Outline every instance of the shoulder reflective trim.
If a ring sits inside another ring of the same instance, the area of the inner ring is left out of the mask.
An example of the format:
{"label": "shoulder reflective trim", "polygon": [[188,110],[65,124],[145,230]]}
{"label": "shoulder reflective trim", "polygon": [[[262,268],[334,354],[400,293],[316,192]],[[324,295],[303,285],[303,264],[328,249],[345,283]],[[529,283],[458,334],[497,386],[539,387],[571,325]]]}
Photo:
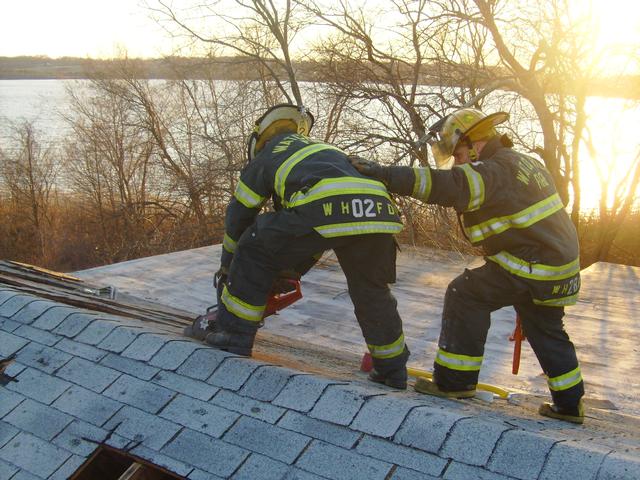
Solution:
{"label": "shoulder reflective trim", "polygon": [[480,208],[484,204],[485,198],[485,188],[484,181],[481,175],[476,171],[473,168],[470,164],[463,164],[453,168],[461,168],[465,173],[469,187],[470,195],[468,206],[466,211],[474,211]]}
{"label": "shoulder reflective trim", "polygon": [[564,297],[559,298],[555,298],[544,300],[534,299],[532,300],[534,304],[544,306],[567,306],[576,305],[579,295],[577,292],[576,294]]}
{"label": "shoulder reflective trim", "polygon": [[239,182],[234,193],[234,197],[247,208],[255,208],[262,207],[266,199],[266,198],[261,196],[252,190],[244,182],[240,181]]}
{"label": "shoulder reflective trim", "polygon": [[420,200],[427,201],[431,191],[432,185],[431,170],[428,168],[413,168],[414,173],[415,177],[415,181],[412,194],[411,196]]}
{"label": "shoulder reflective trim", "polygon": [[285,200],[284,196],[286,179],[292,169],[295,165],[309,156],[320,151],[329,149],[342,152],[339,148],[326,144],[319,143],[309,145],[299,150],[285,160],[276,171],[274,183],[275,192],[281,200]]}
{"label": "shoulder reflective trim", "polygon": [[551,391],[561,391],[569,389],[583,381],[580,368],[579,366],[573,370],[565,374],[552,378],[548,378],[548,385]]}
{"label": "shoulder reflective trim", "polygon": [[352,222],[318,226],[314,228],[319,234],[326,238],[355,235],[359,234],[380,233],[385,233],[394,234],[398,233],[402,230],[403,226],[401,223],[395,222],[379,222],[371,221],[369,222]]}
{"label": "shoulder reflective trim", "polygon": [[483,356],[470,356],[450,353],[440,348],[439,348],[436,355],[435,362],[442,366],[446,367],[453,370],[464,371],[479,371],[481,367],[483,359]]}
{"label": "shoulder reflective trim", "polygon": [[245,302],[229,293],[229,292],[225,284],[221,297],[221,300],[230,312],[242,319],[254,322],[258,322],[262,321],[265,305],[259,306],[255,306]]}
{"label": "shoulder reflective trim", "polygon": [[387,359],[396,357],[402,354],[405,348],[405,339],[402,333],[399,338],[391,344],[385,345],[378,345],[366,344],[370,352],[372,357],[382,359]]}
{"label": "shoulder reflective trim", "polygon": [[475,244],[489,237],[503,232],[511,228],[526,228],[564,208],[564,206],[558,194],[554,194],[534,204],[527,208],[508,216],[496,217],[476,225],[464,227],[465,232],[470,241]]}
{"label": "shoulder reflective trim", "polygon": [[223,248],[228,252],[233,254],[235,251],[237,246],[237,242],[235,241],[225,232],[223,239]]}
{"label": "shoulder reflective trim", "polygon": [[388,192],[382,183],[376,180],[354,177],[343,177],[341,178],[329,178],[321,180],[312,187],[305,193],[299,191],[293,194],[289,201],[283,201],[283,205],[288,208],[296,207],[305,204],[324,198],[332,196],[350,194],[361,194],[381,196],[390,199]]}
{"label": "shoulder reflective trim", "polygon": [[493,261],[509,272],[520,277],[538,280],[562,280],[574,276],[580,272],[579,258],[564,265],[556,266],[528,262],[513,255],[505,251],[498,252],[498,254],[486,257]]}

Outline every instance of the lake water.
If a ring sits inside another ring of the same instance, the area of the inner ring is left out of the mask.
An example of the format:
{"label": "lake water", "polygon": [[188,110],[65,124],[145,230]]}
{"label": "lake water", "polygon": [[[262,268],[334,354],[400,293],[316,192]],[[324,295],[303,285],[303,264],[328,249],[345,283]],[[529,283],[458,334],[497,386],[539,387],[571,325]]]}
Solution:
{"label": "lake water", "polygon": [[[626,176],[632,161],[640,148],[637,131],[640,124],[640,107],[638,103],[626,100],[596,97],[591,97],[586,104],[590,117],[588,124],[592,146],[591,150],[585,146],[580,150],[581,166],[582,204],[585,209],[596,208],[600,189],[600,177],[610,177],[614,183]],[[28,121],[33,122],[44,141],[58,143],[69,130],[61,115],[69,111],[65,88],[69,86],[76,88],[83,85],[83,80],[0,80],[0,147],[6,148],[12,122]]]}

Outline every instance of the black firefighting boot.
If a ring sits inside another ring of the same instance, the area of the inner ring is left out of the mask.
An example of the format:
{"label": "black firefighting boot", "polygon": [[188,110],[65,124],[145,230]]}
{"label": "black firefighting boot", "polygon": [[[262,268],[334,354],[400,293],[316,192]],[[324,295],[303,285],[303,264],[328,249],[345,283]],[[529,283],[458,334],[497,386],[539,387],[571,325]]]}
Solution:
{"label": "black firefighting boot", "polygon": [[406,368],[395,370],[385,374],[383,374],[374,369],[369,373],[368,379],[373,382],[379,383],[393,388],[402,390],[406,390],[407,386],[407,379],[408,377]]}
{"label": "black firefighting boot", "polygon": [[213,306],[208,308],[205,314],[199,316],[194,319],[192,324],[184,328],[183,333],[186,336],[202,341],[204,341],[208,334],[214,332],[216,318],[218,309],[216,304]]}
{"label": "black firefighting boot", "polygon": [[436,383],[429,379],[420,376],[415,383],[414,388],[417,392],[434,396],[445,398],[456,398],[461,399],[474,397],[476,394],[476,389],[469,389],[454,391],[446,391],[440,388]]}
{"label": "black firefighting boot", "polygon": [[576,407],[561,407],[554,404],[545,402],[539,408],[539,414],[543,416],[578,424],[583,424],[584,420],[584,408],[582,398]]}
{"label": "black firefighting boot", "polygon": [[255,340],[256,332],[251,333],[245,332],[233,332],[225,330],[220,330],[208,334],[205,339],[206,343],[218,349],[239,355],[250,357],[252,353],[252,348]]}

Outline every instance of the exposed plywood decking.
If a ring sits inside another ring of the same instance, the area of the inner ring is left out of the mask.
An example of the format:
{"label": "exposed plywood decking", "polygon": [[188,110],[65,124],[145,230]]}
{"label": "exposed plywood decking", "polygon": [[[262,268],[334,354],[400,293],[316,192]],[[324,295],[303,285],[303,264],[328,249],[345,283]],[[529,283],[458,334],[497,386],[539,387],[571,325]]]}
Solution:
{"label": "exposed plywood decking", "polygon": [[[637,398],[640,385],[636,369],[640,362],[640,345],[638,341],[640,330],[640,268],[598,262],[583,271],[581,297],[578,305],[566,309],[565,326],[577,348],[587,386],[587,397],[608,400],[627,414],[640,416],[640,402]],[[123,292],[196,314],[201,313],[215,301],[212,278],[219,265],[220,245],[129,261],[74,273],[79,277],[98,285],[113,285]],[[438,338],[443,297],[448,283],[465,269],[482,264],[481,258],[404,246],[397,261],[398,281],[392,288],[398,302],[411,355],[410,366],[431,370]],[[332,255],[325,255],[321,262],[304,277],[302,284],[304,298],[278,315],[267,319],[264,331],[333,350],[340,350],[360,355],[365,352],[364,342],[353,313],[343,274]],[[519,376],[511,375],[513,344],[507,340],[513,329],[515,314],[511,307],[494,312],[480,381],[542,396],[547,394],[546,381],[528,344],[523,345]]]}

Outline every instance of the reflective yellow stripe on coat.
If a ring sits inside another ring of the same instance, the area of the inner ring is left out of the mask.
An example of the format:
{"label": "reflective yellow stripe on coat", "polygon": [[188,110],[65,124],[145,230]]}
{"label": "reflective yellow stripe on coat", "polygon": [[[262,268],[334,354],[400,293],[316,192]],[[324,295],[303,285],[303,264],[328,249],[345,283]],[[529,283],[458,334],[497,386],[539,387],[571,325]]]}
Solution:
{"label": "reflective yellow stripe on coat", "polygon": [[262,321],[263,316],[266,305],[256,306],[248,303],[232,295],[228,290],[225,284],[221,297],[222,302],[230,312],[238,317],[251,322],[258,322]]}
{"label": "reflective yellow stripe on coat", "polygon": [[283,201],[283,205],[290,208],[295,207],[331,196],[351,194],[360,194],[381,196],[387,199],[390,199],[388,192],[382,183],[376,180],[356,177],[343,177],[339,178],[330,178],[321,180],[318,182],[305,193],[301,192],[294,193],[289,201]]}
{"label": "reflective yellow stripe on coat", "polygon": [[581,371],[579,366],[573,370],[565,374],[556,377],[548,378],[548,385],[551,391],[561,391],[569,389],[578,384],[582,381]]}

